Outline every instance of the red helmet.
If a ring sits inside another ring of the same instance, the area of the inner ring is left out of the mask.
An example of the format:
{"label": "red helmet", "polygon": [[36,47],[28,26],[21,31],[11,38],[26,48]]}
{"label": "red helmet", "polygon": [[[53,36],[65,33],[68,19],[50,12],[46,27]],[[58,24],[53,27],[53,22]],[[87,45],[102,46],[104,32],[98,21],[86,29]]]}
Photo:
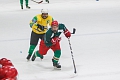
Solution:
{"label": "red helmet", "polygon": [[7,60],[7,62],[2,65],[4,66],[14,66],[10,60]]}
{"label": "red helmet", "polygon": [[[16,69],[12,66],[3,66],[1,69],[2,76],[5,78],[12,78],[16,78],[18,73]],[[14,80],[15,80],[16,79],[14,79]]]}
{"label": "red helmet", "polygon": [[5,58],[1,58],[3,59],[0,59],[0,64],[3,66],[13,66],[12,62],[9,60]]}
{"label": "red helmet", "polygon": [[58,26],[58,21],[52,21],[51,26]]}
{"label": "red helmet", "polygon": [[9,66],[9,69],[7,73],[6,72],[6,77],[15,78],[16,77],[18,73],[16,69],[15,68],[11,66],[10,68]]}
{"label": "red helmet", "polygon": [[0,59],[0,64],[2,64],[2,65],[8,61],[9,60],[5,58],[1,58],[3,59]]}
{"label": "red helmet", "polygon": [[0,68],[0,80],[5,77],[5,73],[3,69],[4,68]]}

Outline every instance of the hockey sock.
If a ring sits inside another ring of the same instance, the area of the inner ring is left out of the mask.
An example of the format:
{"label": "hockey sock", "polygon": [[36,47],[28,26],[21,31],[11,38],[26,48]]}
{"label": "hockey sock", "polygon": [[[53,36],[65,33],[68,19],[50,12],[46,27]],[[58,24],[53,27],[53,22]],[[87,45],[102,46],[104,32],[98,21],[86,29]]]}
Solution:
{"label": "hockey sock", "polygon": [[26,7],[28,7],[28,0],[24,0],[26,1]]}
{"label": "hockey sock", "polygon": [[43,55],[40,54],[39,51],[36,51],[35,54],[36,57],[41,57],[39,58],[43,59]]}
{"label": "hockey sock", "polygon": [[61,50],[56,50],[55,52],[54,50],[54,54],[53,61],[54,63],[58,63],[59,59],[61,55]]}
{"label": "hockey sock", "polygon": [[20,4],[23,5],[23,0],[20,0]]}
{"label": "hockey sock", "polygon": [[31,56],[33,52],[36,46],[37,45],[30,45],[29,52],[28,52]]}

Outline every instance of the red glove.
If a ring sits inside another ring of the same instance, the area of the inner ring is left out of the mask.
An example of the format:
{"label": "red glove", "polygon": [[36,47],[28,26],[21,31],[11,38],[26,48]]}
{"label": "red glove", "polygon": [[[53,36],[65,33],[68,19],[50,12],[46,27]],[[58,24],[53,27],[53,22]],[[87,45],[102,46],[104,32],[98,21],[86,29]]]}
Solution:
{"label": "red glove", "polygon": [[69,30],[68,32],[67,28],[64,32],[64,34],[67,38],[71,37],[71,34]]}
{"label": "red glove", "polygon": [[54,45],[58,42],[60,42],[61,38],[62,37],[54,37],[54,39],[53,37],[51,41],[52,43]]}

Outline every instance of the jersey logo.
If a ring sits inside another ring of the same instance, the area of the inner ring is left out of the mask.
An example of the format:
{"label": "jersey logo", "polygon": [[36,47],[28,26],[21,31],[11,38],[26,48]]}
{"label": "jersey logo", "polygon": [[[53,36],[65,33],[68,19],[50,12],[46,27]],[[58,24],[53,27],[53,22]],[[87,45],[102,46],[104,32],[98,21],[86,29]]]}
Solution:
{"label": "jersey logo", "polygon": [[50,21],[51,20],[47,20],[47,25]]}
{"label": "jersey logo", "polygon": [[58,30],[58,32],[63,32],[63,30]]}

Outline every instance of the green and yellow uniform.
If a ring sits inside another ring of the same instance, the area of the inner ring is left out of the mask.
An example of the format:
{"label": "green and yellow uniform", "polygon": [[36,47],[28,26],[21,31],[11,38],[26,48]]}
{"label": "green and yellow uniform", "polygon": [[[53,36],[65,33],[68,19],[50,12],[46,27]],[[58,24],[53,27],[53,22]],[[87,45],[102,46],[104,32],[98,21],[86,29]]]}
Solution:
{"label": "green and yellow uniform", "polygon": [[[42,39],[44,35],[47,31],[48,30],[48,26],[52,24],[51,23],[53,20],[52,16],[48,15],[49,16],[45,19],[42,18],[42,14],[39,14],[35,16],[30,22],[30,26],[32,29],[30,41],[30,45],[29,50],[28,52],[30,56],[31,56],[34,50],[38,43],[39,39]],[[39,28],[38,25],[41,25],[43,29]],[[28,57],[27,58],[28,60]]]}
{"label": "green and yellow uniform", "polygon": [[[46,33],[47,29],[48,29],[48,25],[51,25],[51,23],[53,20],[53,19],[49,14],[48,17],[45,19],[44,20],[41,16],[41,14],[40,14],[36,16],[30,21],[30,27],[32,27],[32,31],[37,34],[42,34]],[[42,29],[37,30],[38,27],[37,24],[44,26],[44,31],[40,30]]]}

